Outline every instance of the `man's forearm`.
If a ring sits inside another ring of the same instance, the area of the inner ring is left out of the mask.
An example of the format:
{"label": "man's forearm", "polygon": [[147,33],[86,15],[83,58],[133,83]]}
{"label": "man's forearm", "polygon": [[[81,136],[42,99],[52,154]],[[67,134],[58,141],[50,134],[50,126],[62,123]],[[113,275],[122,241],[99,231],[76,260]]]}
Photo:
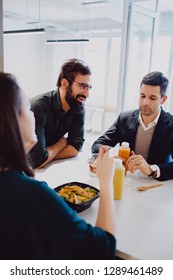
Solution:
{"label": "man's forearm", "polygon": [[60,159],[73,157],[77,156],[78,152],[78,150],[76,150],[72,145],[68,145],[58,153],[54,158],[55,159]]}

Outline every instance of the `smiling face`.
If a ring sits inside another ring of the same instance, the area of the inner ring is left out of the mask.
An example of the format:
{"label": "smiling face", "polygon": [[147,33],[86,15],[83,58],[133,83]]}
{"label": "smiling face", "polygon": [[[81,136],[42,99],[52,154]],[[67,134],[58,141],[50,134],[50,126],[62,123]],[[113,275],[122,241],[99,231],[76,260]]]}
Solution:
{"label": "smiling face", "polygon": [[159,111],[160,107],[160,106],[164,104],[167,98],[167,96],[163,96],[163,98],[160,93],[160,86],[154,86],[143,84],[142,83],[140,90],[139,107],[142,115],[144,116],[153,117],[153,120],[157,115]]}
{"label": "smiling face", "polygon": [[85,108],[85,102],[87,97],[88,99],[89,95],[89,91],[91,88],[90,81],[90,77],[89,75],[85,75],[77,74],[74,81],[73,81],[72,85],[68,85],[68,86],[65,98],[71,109],[78,113],[82,113],[83,112]]}

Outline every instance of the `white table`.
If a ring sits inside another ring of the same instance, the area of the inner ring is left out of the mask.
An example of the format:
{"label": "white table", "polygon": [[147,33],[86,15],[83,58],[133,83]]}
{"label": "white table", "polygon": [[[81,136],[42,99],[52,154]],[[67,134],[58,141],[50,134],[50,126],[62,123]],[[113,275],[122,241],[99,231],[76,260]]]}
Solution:
{"label": "white table", "polygon": [[[157,181],[143,176],[127,174],[124,184],[123,197],[121,201],[115,201],[116,222],[117,232],[116,236],[117,240],[117,255],[125,259],[151,259],[155,260],[160,259],[167,259],[173,260],[173,180],[162,182],[164,186],[142,192],[137,191],[136,187],[140,185],[147,185],[157,183]],[[99,187],[98,179],[89,175],[89,170],[87,161],[88,155],[84,153],[81,153],[75,158],[57,161],[36,172],[36,179],[46,181],[52,189],[53,188],[64,183],[74,181],[86,183],[94,186]],[[97,199],[90,208],[78,215],[93,225],[95,224],[97,213],[99,200]]]}

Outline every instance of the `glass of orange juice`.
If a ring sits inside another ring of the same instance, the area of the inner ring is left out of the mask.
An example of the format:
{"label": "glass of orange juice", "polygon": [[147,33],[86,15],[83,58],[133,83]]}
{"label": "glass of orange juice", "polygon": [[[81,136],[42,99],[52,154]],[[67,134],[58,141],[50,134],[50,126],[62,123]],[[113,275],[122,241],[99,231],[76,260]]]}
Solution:
{"label": "glass of orange juice", "polygon": [[90,176],[94,177],[98,176],[96,174],[96,165],[98,154],[99,153],[96,153],[92,154],[89,158],[88,162],[89,164],[89,168]]}

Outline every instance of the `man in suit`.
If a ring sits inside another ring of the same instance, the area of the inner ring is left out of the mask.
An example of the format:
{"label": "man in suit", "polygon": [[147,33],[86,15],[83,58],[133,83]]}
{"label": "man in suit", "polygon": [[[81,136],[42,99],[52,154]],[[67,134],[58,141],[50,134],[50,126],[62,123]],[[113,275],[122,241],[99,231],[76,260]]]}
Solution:
{"label": "man in suit", "polygon": [[132,173],[139,169],[144,175],[155,178],[161,181],[164,180],[173,179],[173,117],[170,113],[166,112],[161,108],[167,99],[166,92],[168,84],[168,79],[160,72],[155,71],[147,74],[142,80],[140,85],[139,108],[138,110],[121,113],[111,127],[101,136],[95,141],[92,147],[92,153],[97,153],[100,145],[106,145],[114,147],[118,143],[129,142],[131,150],[131,155],[126,163],[126,169]]}

